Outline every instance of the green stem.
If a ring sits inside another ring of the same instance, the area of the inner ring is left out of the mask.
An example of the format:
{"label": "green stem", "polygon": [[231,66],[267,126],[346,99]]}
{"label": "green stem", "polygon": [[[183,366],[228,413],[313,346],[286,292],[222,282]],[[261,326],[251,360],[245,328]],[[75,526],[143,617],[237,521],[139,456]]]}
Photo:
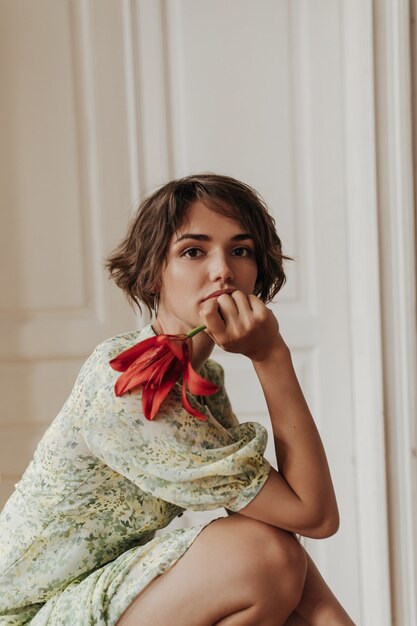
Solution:
{"label": "green stem", "polygon": [[207,328],[206,325],[202,325],[192,329],[188,334],[187,332],[187,337],[191,338],[195,335]]}

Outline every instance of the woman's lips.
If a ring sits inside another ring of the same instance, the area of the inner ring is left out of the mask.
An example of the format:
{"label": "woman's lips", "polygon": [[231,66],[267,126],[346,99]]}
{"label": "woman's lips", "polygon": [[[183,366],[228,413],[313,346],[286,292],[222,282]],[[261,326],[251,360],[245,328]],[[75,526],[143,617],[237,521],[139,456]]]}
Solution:
{"label": "woman's lips", "polygon": [[237,289],[234,288],[230,288],[228,289],[218,290],[214,292],[205,298],[204,298],[203,302],[204,301],[208,299],[216,297],[225,293],[230,295],[232,293]]}

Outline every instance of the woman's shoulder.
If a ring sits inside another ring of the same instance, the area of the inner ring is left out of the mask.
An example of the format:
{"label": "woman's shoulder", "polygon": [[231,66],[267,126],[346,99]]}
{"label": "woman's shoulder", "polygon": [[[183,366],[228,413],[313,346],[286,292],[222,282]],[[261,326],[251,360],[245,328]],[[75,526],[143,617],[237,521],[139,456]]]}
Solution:
{"label": "woman's shoulder", "polygon": [[[96,346],[89,359],[97,365],[102,364],[107,366],[109,361],[125,350],[148,338],[156,336],[152,328],[151,324],[148,324],[141,329],[133,330],[122,333],[106,339]],[[201,375],[209,379],[221,389],[224,387],[224,370],[221,364],[212,358],[210,358],[205,361],[200,371]]]}
{"label": "woman's shoulder", "polygon": [[205,361],[203,367],[204,371],[209,379],[220,387],[223,387],[224,383],[224,370],[221,364],[215,360],[210,358]]}
{"label": "woman's shoulder", "polygon": [[141,341],[150,337],[155,336],[150,323],[141,329],[133,330],[122,333],[103,340],[100,344],[97,345],[94,351],[99,353],[109,359],[109,360],[116,356],[121,352],[131,347]]}
{"label": "woman's shoulder", "polygon": [[131,347],[137,343],[149,337],[154,335],[150,324],[141,329],[133,330],[122,333],[103,340],[91,352],[84,362],[79,373],[76,385],[93,377],[97,382],[101,375],[102,379],[106,372],[108,377],[116,373],[109,365],[109,361],[125,350]]}

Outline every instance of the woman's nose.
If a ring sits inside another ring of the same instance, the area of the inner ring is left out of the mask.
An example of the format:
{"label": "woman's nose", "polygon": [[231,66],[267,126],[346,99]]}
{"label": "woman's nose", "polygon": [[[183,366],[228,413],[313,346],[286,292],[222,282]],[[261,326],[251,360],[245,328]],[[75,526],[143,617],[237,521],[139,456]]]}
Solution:
{"label": "woman's nose", "polygon": [[221,253],[213,257],[210,269],[210,279],[214,282],[220,280],[224,283],[232,281],[234,277],[233,272],[230,265],[230,262],[227,257],[224,253]]}

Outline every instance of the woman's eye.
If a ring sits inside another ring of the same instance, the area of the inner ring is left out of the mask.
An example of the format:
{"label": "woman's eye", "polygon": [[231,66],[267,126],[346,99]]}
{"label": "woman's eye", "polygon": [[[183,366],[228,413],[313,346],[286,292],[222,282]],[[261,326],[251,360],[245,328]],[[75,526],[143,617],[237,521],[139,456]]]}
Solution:
{"label": "woman's eye", "polygon": [[[189,259],[195,259],[205,254],[204,250],[201,250],[201,248],[186,248],[188,249],[183,251],[180,255]],[[238,248],[234,248],[230,252],[231,255],[240,257],[245,256],[249,256],[253,253],[251,249],[244,246],[239,246]]]}
{"label": "woman's eye", "polygon": [[243,251],[244,254],[239,254],[236,256],[249,256],[251,253],[251,249],[246,247],[238,247],[233,250],[233,252],[239,251]]}
{"label": "woman's eye", "polygon": [[191,258],[196,258],[195,252],[201,252],[201,250],[197,248],[191,248],[184,251],[181,256],[185,256],[189,254],[189,253],[193,253],[188,257]]}

